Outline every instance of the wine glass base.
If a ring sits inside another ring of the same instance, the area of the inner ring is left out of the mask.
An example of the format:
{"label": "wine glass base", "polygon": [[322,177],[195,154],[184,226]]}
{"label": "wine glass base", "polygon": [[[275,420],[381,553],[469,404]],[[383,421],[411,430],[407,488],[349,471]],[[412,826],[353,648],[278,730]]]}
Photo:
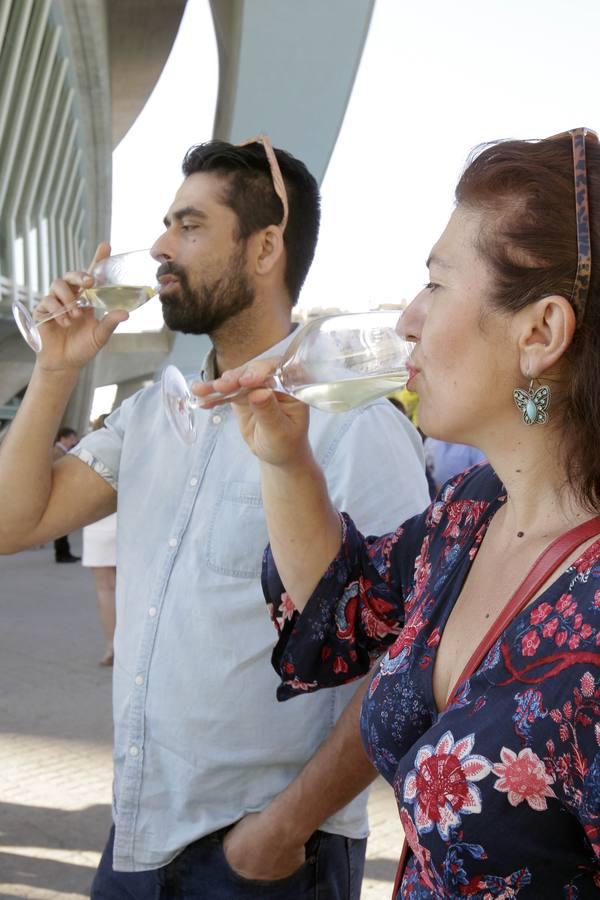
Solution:
{"label": "wine glass base", "polygon": [[190,404],[192,397],[186,382],[182,374],[175,366],[169,365],[164,370],[161,379],[161,388],[163,407],[169,423],[181,441],[188,446],[194,444],[197,438],[197,433],[194,418],[194,410]]}
{"label": "wine glass base", "polygon": [[23,338],[35,353],[39,353],[42,348],[41,336],[30,311],[24,303],[19,300],[14,300],[12,306],[13,316],[16,324]]}

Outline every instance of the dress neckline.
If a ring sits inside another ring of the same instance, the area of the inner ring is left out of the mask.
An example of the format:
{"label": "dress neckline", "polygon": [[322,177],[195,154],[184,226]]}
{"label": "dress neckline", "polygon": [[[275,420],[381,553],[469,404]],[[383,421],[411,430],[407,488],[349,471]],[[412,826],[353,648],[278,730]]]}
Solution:
{"label": "dress neckline", "polygon": [[[425,688],[426,702],[432,714],[432,721],[436,721],[446,712],[454,706],[464,684],[476,675],[489,652],[490,648],[474,671],[466,678],[462,679],[454,685],[443,709],[439,709],[433,691],[433,677],[442,634],[466,581],[493,518],[508,499],[503,486],[497,497],[489,501],[488,507],[484,512],[471,540],[462,546],[454,567],[453,576],[461,572],[467,556],[468,560],[459,589],[455,595],[452,603],[436,603],[436,607],[442,607],[444,611],[442,618],[434,623],[440,632],[440,640],[432,649],[431,665],[427,667],[428,676]],[[512,618],[504,633],[515,630],[524,615],[528,614],[543,602],[548,602],[548,594],[557,590],[569,571],[578,564],[584,555],[597,546],[600,552],[600,538],[586,548],[571,562],[567,568],[558,574],[536,598]],[[450,577],[441,590],[442,598],[451,589],[454,579]],[[497,622],[497,616],[490,628]]]}

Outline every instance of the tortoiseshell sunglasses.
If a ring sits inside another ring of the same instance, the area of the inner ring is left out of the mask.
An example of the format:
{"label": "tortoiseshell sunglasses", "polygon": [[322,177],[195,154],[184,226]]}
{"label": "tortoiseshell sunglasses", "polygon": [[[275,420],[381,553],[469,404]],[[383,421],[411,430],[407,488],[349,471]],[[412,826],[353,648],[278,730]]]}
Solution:
{"label": "tortoiseshell sunglasses", "polygon": [[588,184],[586,160],[586,135],[597,141],[599,136],[593,130],[582,127],[551,136],[548,140],[555,140],[570,136],[572,140],[574,173],[578,259],[577,268],[570,299],[576,313],[577,323],[581,324],[584,314],[589,289],[591,273],[591,241],[589,219]]}

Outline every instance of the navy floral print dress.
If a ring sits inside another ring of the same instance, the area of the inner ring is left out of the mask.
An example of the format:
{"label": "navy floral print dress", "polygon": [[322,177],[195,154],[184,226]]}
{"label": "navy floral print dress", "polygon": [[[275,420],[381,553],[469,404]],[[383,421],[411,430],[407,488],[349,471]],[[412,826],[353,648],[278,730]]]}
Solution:
{"label": "navy floral print dress", "polygon": [[374,672],[361,714],[361,733],[370,759],[394,789],[410,853],[397,898],[599,898],[600,889],[600,539],[594,543],[509,625],[472,677],[460,686],[452,703],[442,713],[437,710],[432,691],[432,672],[440,637],[491,519],[506,499],[504,488],[488,464],[466,472],[446,484],[428,510],[404,523],[395,533],[377,538],[363,538],[345,514],[343,546],[299,616],[281,582],[267,550],[262,582],[280,637],[272,660],[281,677],[278,699],[346,682],[365,673],[387,648]]}

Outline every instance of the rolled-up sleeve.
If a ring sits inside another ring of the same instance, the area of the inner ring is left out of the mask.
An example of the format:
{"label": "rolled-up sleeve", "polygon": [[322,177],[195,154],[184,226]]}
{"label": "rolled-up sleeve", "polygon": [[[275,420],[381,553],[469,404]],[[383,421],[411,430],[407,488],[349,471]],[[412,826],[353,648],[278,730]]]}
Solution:
{"label": "rolled-up sleeve", "polygon": [[134,395],[132,398],[125,400],[121,406],[106,419],[105,426],[84,436],[80,442],[70,451],[70,455],[76,456],[98,474],[117,491],[121,456],[126,427],[131,411],[138,395]]}

